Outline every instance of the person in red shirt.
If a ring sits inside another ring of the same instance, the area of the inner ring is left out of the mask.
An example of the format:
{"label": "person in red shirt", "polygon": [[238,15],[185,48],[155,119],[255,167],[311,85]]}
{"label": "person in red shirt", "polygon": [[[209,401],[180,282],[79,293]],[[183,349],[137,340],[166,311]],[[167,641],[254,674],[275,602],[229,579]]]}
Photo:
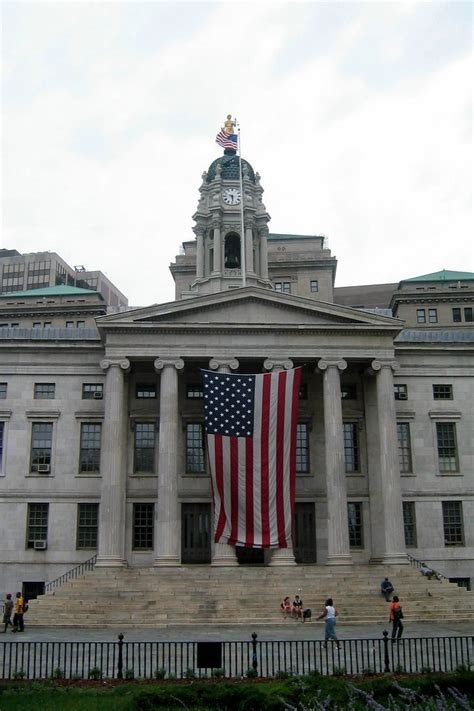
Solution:
{"label": "person in red shirt", "polygon": [[392,601],[390,605],[390,618],[389,618],[392,623],[392,635],[391,635],[393,643],[401,638],[403,631],[403,625],[402,621],[403,617],[403,612],[399,600],[398,596],[394,595]]}

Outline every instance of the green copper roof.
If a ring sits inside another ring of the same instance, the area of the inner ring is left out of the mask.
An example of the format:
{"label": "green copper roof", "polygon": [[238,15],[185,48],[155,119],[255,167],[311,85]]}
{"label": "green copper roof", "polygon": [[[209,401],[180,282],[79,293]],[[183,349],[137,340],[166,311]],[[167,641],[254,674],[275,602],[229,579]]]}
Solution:
{"label": "green copper roof", "polygon": [[402,280],[404,282],[422,282],[445,281],[470,281],[474,280],[474,273],[472,272],[453,271],[447,270],[442,270],[440,271],[416,277]]}
{"label": "green copper roof", "polygon": [[268,236],[268,240],[272,241],[285,240],[290,240],[294,239],[303,240],[324,239],[324,235],[310,235],[288,234],[270,233]]}
{"label": "green copper roof", "polygon": [[37,297],[72,296],[98,294],[98,291],[63,285],[58,285],[58,286],[35,289],[31,289],[23,291],[0,294],[0,298],[5,299],[5,298],[20,297],[30,298]]}
{"label": "green copper roof", "polygon": [[[216,177],[216,170],[218,165],[222,166],[220,175],[222,179],[239,180],[239,157],[236,155],[223,155],[212,162],[208,169],[207,173],[206,182],[209,183]],[[247,167],[248,172],[248,176],[253,183],[255,183],[255,174],[252,167],[246,160],[242,159],[242,168],[245,175],[245,167]]]}

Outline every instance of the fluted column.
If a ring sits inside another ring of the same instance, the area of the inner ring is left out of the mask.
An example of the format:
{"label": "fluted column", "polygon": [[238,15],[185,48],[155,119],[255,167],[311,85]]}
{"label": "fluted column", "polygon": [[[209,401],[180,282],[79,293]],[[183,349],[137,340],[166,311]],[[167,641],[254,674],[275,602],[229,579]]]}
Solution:
{"label": "fluted column", "polygon": [[[269,566],[292,566],[296,565],[292,543],[289,543],[287,548],[283,548],[271,549],[271,554]],[[263,365],[265,370],[274,372],[291,369],[293,366],[292,360],[288,359],[275,359],[266,359]],[[293,520],[292,522],[292,530],[293,528]]]}
{"label": "fluted column", "polygon": [[260,259],[261,273],[261,277],[268,280],[268,245],[267,243],[268,229],[269,228],[265,227],[259,230],[260,238]]}
{"label": "fluted column", "polygon": [[124,375],[131,365],[126,358],[116,359],[108,358],[101,361],[101,367],[106,371],[105,394],[104,403],[105,407],[102,439],[100,468],[102,477],[101,486],[101,497],[99,509],[99,536],[98,555],[96,565],[102,567],[122,567],[126,565],[125,554],[126,504],[126,418],[124,380]]}
{"label": "fluted column", "polygon": [[[238,565],[235,546],[223,543],[219,543],[213,542],[212,553],[212,566],[234,566]],[[233,358],[212,358],[209,362],[209,368],[220,373],[229,373],[233,370],[237,370],[239,363],[237,359]]]}
{"label": "fluted column", "polygon": [[214,226],[213,237],[213,273],[221,273],[222,268],[221,265],[221,241],[220,226]]}
{"label": "fluted column", "polygon": [[368,375],[375,376],[375,384],[368,384],[366,403],[368,412],[368,440],[371,457],[369,461],[369,483],[372,541],[372,554],[371,561],[376,563],[393,564],[407,563],[404,535],[402,502],[399,467],[398,448],[396,429],[396,415],[393,385],[393,372],[398,366],[395,361],[377,359],[372,362]]}
{"label": "fluted column", "polygon": [[247,226],[245,232],[245,237],[246,259],[246,268],[247,272],[254,272],[254,266],[253,243],[253,230],[251,226]]}
{"label": "fluted column", "polygon": [[340,371],[346,370],[347,364],[343,359],[325,359],[318,361],[318,369],[323,372],[323,390],[326,476],[328,516],[328,550],[327,565],[352,564],[349,541],[346,480],[343,443],[344,443],[342,413],[340,377]]}
{"label": "fluted column", "polygon": [[196,258],[196,278],[200,279],[204,277],[204,246],[203,229],[197,229],[196,234],[197,247]]}
{"label": "fluted column", "polygon": [[179,428],[178,393],[178,371],[185,367],[182,358],[161,358],[154,361],[155,370],[161,371],[160,384],[160,414],[158,480],[158,498],[157,517],[155,529],[155,566],[174,566],[180,564],[181,530],[181,519],[178,498],[178,458],[179,444],[178,440]]}

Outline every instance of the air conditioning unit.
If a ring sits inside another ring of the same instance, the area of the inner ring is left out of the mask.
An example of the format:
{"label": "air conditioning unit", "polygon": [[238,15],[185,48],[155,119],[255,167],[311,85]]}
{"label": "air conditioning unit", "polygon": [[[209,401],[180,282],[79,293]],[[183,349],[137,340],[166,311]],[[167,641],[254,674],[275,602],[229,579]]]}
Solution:
{"label": "air conditioning unit", "polygon": [[49,474],[50,472],[50,465],[48,464],[41,464],[37,465],[37,473],[40,474]]}
{"label": "air conditioning unit", "polygon": [[99,400],[103,399],[103,392],[101,391],[95,391],[93,394],[93,399]]}
{"label": "air conditioning unit", "polygon": [[47,541],[45,540],[35,540],[33,546],[35,550],[46,550],[47,548]]}
{"label": "air conditioning unit", "polygon": [[407,400],[407,393],[403,392],[399,392],[398,395],[398,399],[401,400]]}

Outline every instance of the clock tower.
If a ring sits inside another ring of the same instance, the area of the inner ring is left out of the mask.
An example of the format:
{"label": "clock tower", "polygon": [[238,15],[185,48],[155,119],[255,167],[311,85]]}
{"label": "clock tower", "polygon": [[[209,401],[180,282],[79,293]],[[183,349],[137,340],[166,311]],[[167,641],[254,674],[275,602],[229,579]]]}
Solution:
{"label": "clock tower", "polygon": [[[240,159],[234,150],[226,148],[223,155],[212,162],[207,171],[203,173],[198,206],[193,218],[195,225],[193,229],[196,236],[196,266],[195,277],[184,297],[217,292],[242,286],[245,267],[245,285],[272,288],[268,275],[267,241],[269,216],[262,201],[263,188],[260,183],[260,177],[246,160]],[[242,169],[242,181],[239,175],[240,161]]]}

